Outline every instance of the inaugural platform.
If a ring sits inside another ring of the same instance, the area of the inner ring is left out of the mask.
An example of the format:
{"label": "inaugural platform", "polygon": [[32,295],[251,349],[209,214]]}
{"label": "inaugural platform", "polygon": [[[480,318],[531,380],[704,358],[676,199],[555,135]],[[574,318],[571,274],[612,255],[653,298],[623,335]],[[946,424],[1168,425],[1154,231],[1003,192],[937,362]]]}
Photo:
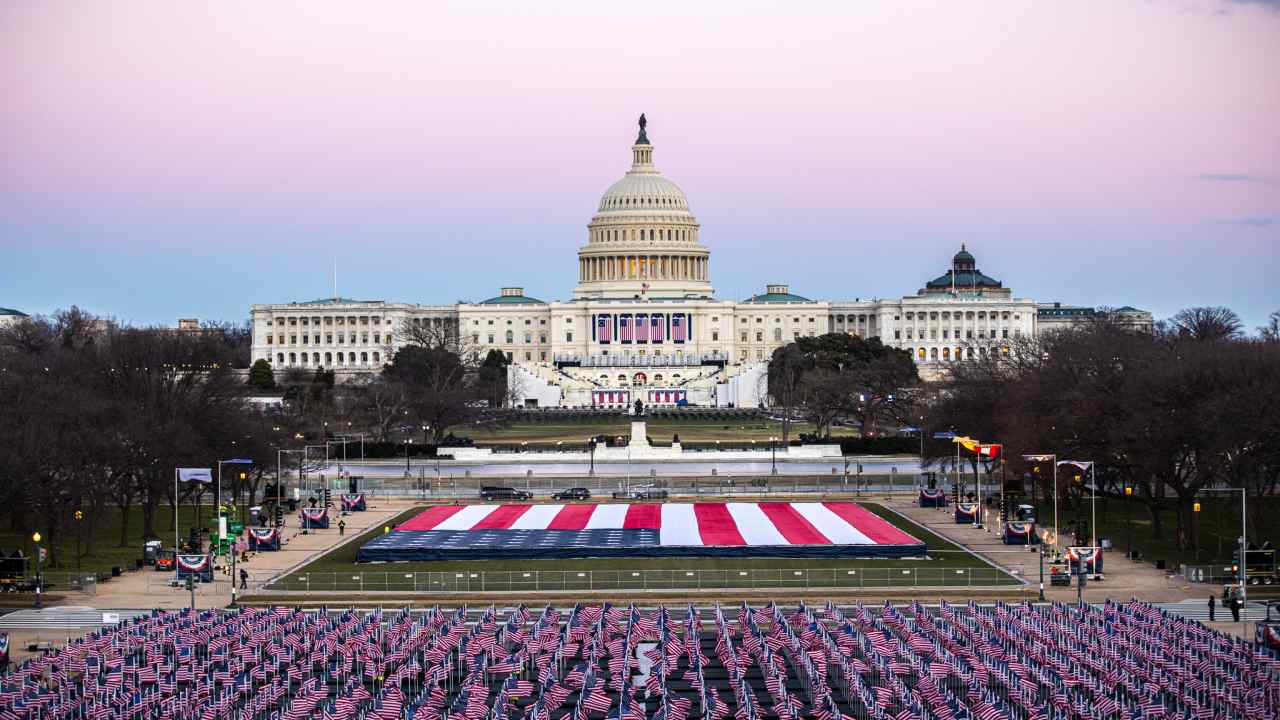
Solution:
{"label": "inaugural platform", "polygon": [[356,556],[359,562],[516,558],[649,557],[692,556],[748,557],[904,557],[925,555],[925,544],[858,504],[846,502],[758,503],[713,503],[441,505],[430,507],[398,528],[363,545]]}

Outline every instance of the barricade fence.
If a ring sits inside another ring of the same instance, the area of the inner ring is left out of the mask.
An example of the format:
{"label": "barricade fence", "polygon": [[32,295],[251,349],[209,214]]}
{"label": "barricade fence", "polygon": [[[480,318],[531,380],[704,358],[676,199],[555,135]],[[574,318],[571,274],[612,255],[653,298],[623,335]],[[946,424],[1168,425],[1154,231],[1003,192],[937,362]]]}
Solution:
{"label": "barricade fence", "polygon": [[[43,593],[81,592],[88,594],[96,594],[97,580],[95,573],[87,571],[42,571],[40,575],[40,583]],[[33,592],[36,586],[36,576],[32,574],[20,579],[0,585],[0,591],[19,592]]]}
{"label": "barricade fence", "polygon": [[[923,484],[917,474],[872,474],[761,475],[735,475],[661,476],[657,475],[609,476],[524,475],[500,476],[436,475],[429,471],[424,475],[416,474],[399,477],[362,477],[357,480],[358,491],[372,497],[461,498],[478,497],[482,487],[490,486],[510,488],[529,493],[535,497],[549,497],[557,492],[574,488],[586,488],[594,499],[611,499],[616,494],[629,498],[645,490],[664,490],[671,496],[715,496],[793,494],[826,494],[875,495],[916,493]],[[332,496],[349,491],[349,480],[325,474],[323,478],[317,475],[307,475],[300,484],[301,494],[307,498],[328,487]],[[997,495],[999,487],[992,487]]]}
{"label": "barricade fence", "polygon": [[1020,587],[1020,583],[994,567],[932,568],[877,567],[873,568],[751,569],[722,569],[568,570],[409,572],[379,571],[323,572],[304,572],[286,576],[263,587],[268,591],[419,592],[486,592],[608,590],[680,590],[778,588],[861,588],[958,586],[991,587],[995,586]]}

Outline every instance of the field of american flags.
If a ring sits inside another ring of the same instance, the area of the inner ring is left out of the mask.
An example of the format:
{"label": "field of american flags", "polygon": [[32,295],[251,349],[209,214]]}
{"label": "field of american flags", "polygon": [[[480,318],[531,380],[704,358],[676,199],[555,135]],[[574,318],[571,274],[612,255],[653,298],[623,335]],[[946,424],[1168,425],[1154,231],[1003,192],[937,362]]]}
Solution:
{"label": "field of american flags", "polygon": [[778,605],[667,609],[603,604],[534,611],[526,607],[357,613],[281,609],[156,613],[72,641],[56,653],[24,662],[0,682],[0,719],[50,718],[353,719],[474,720],[709,720],[982,719],[1272,718],[1280,711],[1280,662],[1275,653],[1165,613],[1143,602],[1097,606],[1043,605],[833,606],[784,608]]}

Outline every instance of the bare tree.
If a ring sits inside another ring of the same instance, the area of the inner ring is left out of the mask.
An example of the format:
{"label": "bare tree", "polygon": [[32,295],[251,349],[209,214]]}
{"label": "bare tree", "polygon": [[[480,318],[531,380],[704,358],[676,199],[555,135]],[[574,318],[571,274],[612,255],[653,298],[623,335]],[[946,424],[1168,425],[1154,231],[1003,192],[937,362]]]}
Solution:
{"label": "bare tree", "polygon": [[1195,307],[1183,309],[1174,315],[1169,322],[1169,329],[1178,335],[1204,341],[1218,341],[1238,338],[1243,332],[1243,323],[1237,314],[1228,308],[1219,306],[1211,307]]}

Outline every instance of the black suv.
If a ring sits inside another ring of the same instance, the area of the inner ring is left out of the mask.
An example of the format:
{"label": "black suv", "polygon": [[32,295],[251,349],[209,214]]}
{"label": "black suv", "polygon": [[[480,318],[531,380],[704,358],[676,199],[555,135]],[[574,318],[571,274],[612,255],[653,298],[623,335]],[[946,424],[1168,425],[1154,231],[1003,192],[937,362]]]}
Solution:
{"label": "black suv", "polygon": [[590,491],[586,488],[582,487],[574,487],[553,494],[552,497],[555,500],[585,500],[590,499],[591,495]]}
{"label": "black suv", "polygon": [[480,489],[480,497],[484,500],[528,500],[533,498],[529,492],[517,490],[509,487],[495,486],[485,486]]}

